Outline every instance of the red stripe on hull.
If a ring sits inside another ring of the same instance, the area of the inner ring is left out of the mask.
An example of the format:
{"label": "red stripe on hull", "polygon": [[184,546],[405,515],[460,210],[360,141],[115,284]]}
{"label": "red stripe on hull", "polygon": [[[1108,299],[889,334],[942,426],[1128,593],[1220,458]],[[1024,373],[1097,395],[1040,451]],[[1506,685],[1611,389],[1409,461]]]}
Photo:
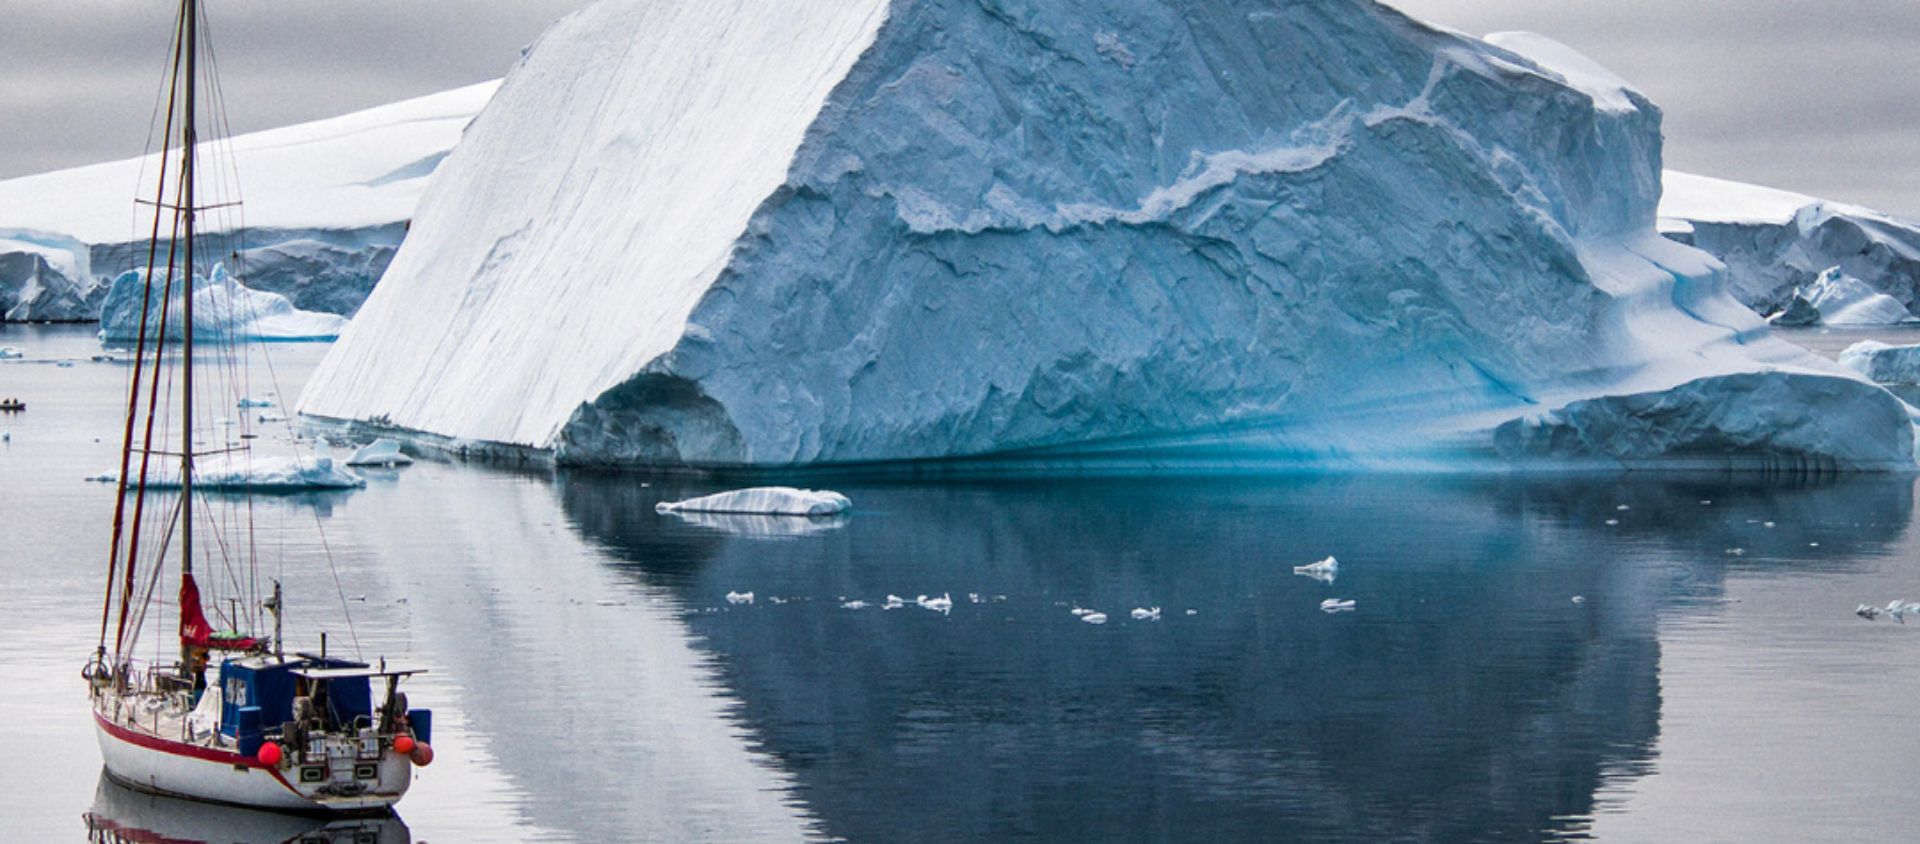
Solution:
{"label": "red stripe on hull", "polygon": [[109,735],[121,741],[140,747],[172,755],[242,767],[266,770],[282,787],[304,799],[310,799],[287,781],[277,767],[265,765],[256,759],[232,752],[164,739],[130,729],[113,723],[96,710],[94,714],[97,723]]}

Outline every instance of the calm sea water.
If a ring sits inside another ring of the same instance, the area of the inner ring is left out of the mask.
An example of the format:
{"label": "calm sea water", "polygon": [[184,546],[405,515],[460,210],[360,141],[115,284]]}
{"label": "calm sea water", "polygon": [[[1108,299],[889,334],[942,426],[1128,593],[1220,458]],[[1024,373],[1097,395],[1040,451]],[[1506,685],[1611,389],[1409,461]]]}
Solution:
{"label": "calm sea water", "polygon": [[[377,473],[360,492],[260,500],[264,566],[288,585],[291,627],[345,650],[431,668],[409,692],[436,712],[436,758],[394,818],[335,826],[146,797],[103,783],[78,668],[96,641],[111,489],[82,479],[113,468],[122,364],[87,361],[98,349],[86,330],[7,327],[0,336],[31,360],[0,363],[0,393],[28,400],[29,412],[0,419],[0,570],[8,601],[0,619],[0,840],[85,841],[93,828],[205,841],[792,841],[796,840],[1791,841],[1911,838],[1920,776],[1920,625],[1856,619],[1855,604],[1920,599],[1912,477],[1865,477],[1815,483],[1643,475],[1565,479],[1329,478],[842,485],[859,510],[847,520],[684,519],[654,513],[656,501],[712,490],[687,482],[432,463]],[[325,347],[292,345],[273,351],[281,393],[292,396]],[[1342,567],[1333,585],[1293,575],[1290,568],[1334,554]],[[952,595],[947,615],[912,605],[919,595]],[[1318,605],[1331,597],[1356,600],[1356,611],[1329,616]],[[1105,611],[1105,625],[1083,623],[1073,608]],[[1132,621],[1129,610],[1158,606],[1159,621]]]}

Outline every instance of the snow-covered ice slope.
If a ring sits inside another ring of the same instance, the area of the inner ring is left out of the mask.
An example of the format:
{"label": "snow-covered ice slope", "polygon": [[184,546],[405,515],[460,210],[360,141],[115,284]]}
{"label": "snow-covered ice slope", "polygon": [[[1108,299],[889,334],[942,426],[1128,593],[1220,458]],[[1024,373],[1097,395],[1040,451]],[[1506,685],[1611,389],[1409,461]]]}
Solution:
{"label": "snow-covered ice slope", "polygon": [[[238,136],[205,148],[209,188],[238,180],[242,206],[204,215],[202,229],[215,234],[243,228],[248,234],[231,248],[246,248],[248,285],[285,294],[302,308],[352,314],[385,268],[432,173],[499,84],[487,82],[324,120]],[[35,252],[59,251],[69,256],[52,262],[62,284],[93,296],[88,306],[54,307],[65,303],[46,297],[37,310],[6,319],[89,319],[96,315],[105,280],[145,260],[144,238],[151,232],[152,211],[134,204],[136,196],[149,199],[160,159],[147,156],[0,181],[0,304],[25,285],[11,281],[4,261]]]}
{"label": "snow-covered ice slope", "polygon": [[1660,227],[1670,238],[1706,250],[1727,264],[1730,289],[1737,298],[1763,315],[1788,310],[1796,297],[1804,298],[1823,273],[1834,270],[1896,300],[1911,314],[1920,315],[1920,222],[1904,220],[1865,208],[1820,200],[1800,194],[1668,170],[1660,212]]}
{"label": "snow-covered ice slope", "polygon": [[[766,9],[740,0],[607,0],[555,25],[524,59],[442,169],[390,274],[310,382],[302,412],[464,439],[547,449],[571,463],[775,467],[968,457],[1045,461],[1241,461],[1422,465],[1493,451],[1493,428],[1520,415],[1602,395],[1659,392],[1700,379],[1766,369],[1803,374],[1770,391],[1683,391],[1692,401],[1769,399],[1828,390],[1894,400],[1839,368],[1765,336],[1763,323],[1722,291],[1719,263],[1656,234],[1661,114],[1641,93],[1566,48],[1532,35],[1501,38],[1512,50],[1423,26],[1373,2],[1102,0],[1061,6],[1001,0],[875,0]],[[1886,443],[1912,442],[1906,430],[1878,432]]]}
{"label": "snow-covered ice slope", "polygon": [[[436,163],[459,141],[464,127],[489,99],[499,82],[487,82],[323,120],[237,136],[222,145],[208,147],[207,154],[237,171],[245,204],[243,215],[207,215],[209,231],[236,223],[259,229],[360,229],[409,220]],[[0,181],[0,229],[57,233],[91,244],[133,243],[147,236],[152,214],[137,209],[133,199],[151,192],[159,157],[147,156]]]}

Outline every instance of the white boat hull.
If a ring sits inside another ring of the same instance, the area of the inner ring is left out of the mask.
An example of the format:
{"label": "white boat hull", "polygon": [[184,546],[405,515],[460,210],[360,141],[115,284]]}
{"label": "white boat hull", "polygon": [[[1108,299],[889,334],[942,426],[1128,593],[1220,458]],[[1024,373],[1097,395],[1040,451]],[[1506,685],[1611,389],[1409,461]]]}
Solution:
{"label": "white boat hull", "polygon": [[325,792],[332,779],[302,783],[299,765],[267,766],[228,750],[160,738],[146,731],[110,721],[105,715],[95,711],[96,733],[109,776],[130,788],[166,795],[227,804],[284,811],[320,813],[362,813],[386,810],[404,795],[411,780],[411,763],[405,756],[386,750],[377,761],[367,762],[378,766],[378,778],[367,782],[365,792],[353,796]]}

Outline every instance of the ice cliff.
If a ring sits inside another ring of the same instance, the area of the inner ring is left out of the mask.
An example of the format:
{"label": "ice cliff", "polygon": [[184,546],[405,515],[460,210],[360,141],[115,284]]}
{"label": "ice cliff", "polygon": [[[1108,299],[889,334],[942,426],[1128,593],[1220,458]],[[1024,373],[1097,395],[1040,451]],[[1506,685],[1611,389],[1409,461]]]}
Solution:
{"label": "ice cliff", "polygon": [[1887,297],[1837,323],[1896,322],[1920,314],[1920,222],[1907,221],[1866,208],[1825,201],[1798,194],[1668,170],[1660,213],[1660,229],[1670,238],[1705,250],[1727,264],[1729,288],[1735,297],[1763,315],[1783,314],[1789,323],[1836,322],[1831,316],[1843,308],[1820,307],[1814,299],[1832,297],[1837,284],[1866,290],[1845,297],[1849,305],[1863,301],[1873,292]]}
{"label": "ice cliff", "polygon": [[[220,237],[222,258],[239,269],[250,287],[287,296],[298,308],[351,316],[377,282],[399,246],[427,180],[498,85],[489,82],[320,121],[239,136],[207,147],[206,172],[237,173],[243,205],[203,215],[202,229]],[[159,159],[149,156],[0,181],[0,321],[93,321],[111,279],[120,272],[144,265],[152,211],[134,205],[136,189],[150,191]]]}
{"label": "ice cliff", "polygon": [[[444,165],[390,271],[302,395],[303,413],[464,440],[551,450],[562,463],[767,468],[964,458],[1043,464],[1257,463],[1442,466],[1495,453],[1498,425],[1567,406],[1589,443],[1619,418],[1570,406],[1605,396],[1671,394],[1674,403],[1830,400],[1878,408],[1865,422],[1810,419],[1791,441],[1700,435],[1643,449],[1794,449],[1793,462],[1865,468],[1911,467],[1912,440],[1897,401],[1851,374],[1766,336],[1763,322],[1724,293],[1719,262],[1657,235],[1661,112],[1633,87],[1557,43],[1521,34],[1482,41],[1424,26],[1374,2],[1104,0],[1066,5],[1010,0],[871,0],[765,7],[740,0],[607,0],[558,23],[534,46]],[[1511,454],[1619,461],[1611,447],[1553,453],[1551,436]],[[1736,375],[1766,382],[1767,389],[1679,389]],[[1886,448],[1836,446],[1837,437],[1866,437]]]}

